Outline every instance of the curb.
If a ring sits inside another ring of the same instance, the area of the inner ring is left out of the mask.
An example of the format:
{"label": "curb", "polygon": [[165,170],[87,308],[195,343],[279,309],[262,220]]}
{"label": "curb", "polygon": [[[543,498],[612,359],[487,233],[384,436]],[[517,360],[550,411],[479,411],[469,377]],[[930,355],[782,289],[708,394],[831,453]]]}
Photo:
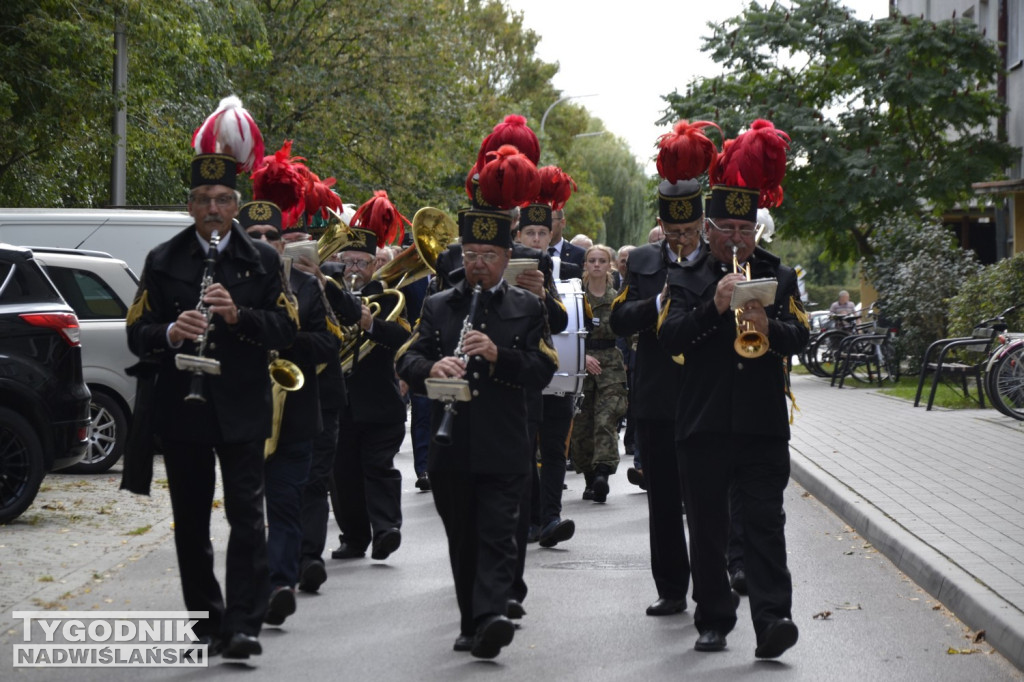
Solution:
{"label": "curb", "polygon": [[858,494],[801,453],[797,448],[791,445],[791,462],[792,478],[853,528],[910,578],[940,602],[973,630],[984,630],[986,641],[1016,667],[1024,671],[1024,614],[946,556],[911,533],[892,519],[882,510]]}

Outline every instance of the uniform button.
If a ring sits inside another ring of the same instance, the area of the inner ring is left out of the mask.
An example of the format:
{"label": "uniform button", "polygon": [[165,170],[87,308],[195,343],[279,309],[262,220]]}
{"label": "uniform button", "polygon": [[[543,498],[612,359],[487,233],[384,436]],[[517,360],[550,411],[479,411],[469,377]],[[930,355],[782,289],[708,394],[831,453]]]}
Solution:
{"label": "uniform button", "polygon": [[480,327],[481,331],[482,329],[486,329],[487,326],[486,323],[481,323]]}
{"label": "uniform button", "polygon": [[212,342],[208,344],[211,351],[212,351],[216,349],[216,347],[215,343]]}
{"label": "uniform button", "polygon": [[737,369],[742,370],[744,369],[743,363],[742,362],[738,362],[737,365]]}
{"label": "uniform button", "polygon": [[474,397],[479,396],[479,391],[475,389],[471,392]]}
{"label": "uniform button", "polygon": [[473,378],[475,379],[479,379],[480,377],[479,372],[474,372],[473,374]]}

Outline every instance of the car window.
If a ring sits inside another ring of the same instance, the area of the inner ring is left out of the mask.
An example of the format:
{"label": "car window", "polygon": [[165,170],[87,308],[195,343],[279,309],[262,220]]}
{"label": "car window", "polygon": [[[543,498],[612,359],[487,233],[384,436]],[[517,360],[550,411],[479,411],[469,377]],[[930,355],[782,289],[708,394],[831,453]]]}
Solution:
{"label": "car window", "polygon": [[95,273],[75,268],[48,266],[48,273],[68,303],[75,311],[80,320],[111,319],[122,319],[126,317],[127,308],[105,281]]}
{"label": "car window", "polygon": [[18,303],[61,302],[60,296],[34,262],[30,261],[16,264],[10,263],[0,263],[0,303],[14,304]]}

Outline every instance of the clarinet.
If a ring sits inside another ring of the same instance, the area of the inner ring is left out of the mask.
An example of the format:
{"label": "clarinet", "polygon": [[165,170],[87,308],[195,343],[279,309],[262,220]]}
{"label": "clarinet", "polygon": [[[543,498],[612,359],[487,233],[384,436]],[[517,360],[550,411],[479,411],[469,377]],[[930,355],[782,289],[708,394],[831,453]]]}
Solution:
{"label": "clarinet", "polygon": [[[205,261],[205,269],[202,281],[196,310],[202,314],[208,326],[212,316],[210,308],[204,301],[205,296],[209,287],[213,282],[213,276],[217,257],[220,238],[218,231],[214,230],[211,235],[209,247]],[[210,370],[204,369],[201,365],[192,368],[190,393],[185,397],[186,401],[206,402],[203,392],[203,376]],[[197,357],[205,359],[205,353],[208,337],[209,326],[208,328],[198,335],[195,341],[197,345]],[[206,359],[207,361],[217,362],[216,360]],[[219,374],[219,362],[217,367]]]}
{"label": "clarinet", "polygon": [[[480,294],[482,290],[481,286],[478,282],[473,289],[468,313],[463,322],[456,348],[453,354],[468,365],[470,359],[463,349],[466,335],[473,329],[473,321],[476,311]],[[452,445],[452,431],[453,421],[456,413],[454,400],[445,402],[444,412],[440,423],[434,437],[434,441],[439,445],[448,446]]]}

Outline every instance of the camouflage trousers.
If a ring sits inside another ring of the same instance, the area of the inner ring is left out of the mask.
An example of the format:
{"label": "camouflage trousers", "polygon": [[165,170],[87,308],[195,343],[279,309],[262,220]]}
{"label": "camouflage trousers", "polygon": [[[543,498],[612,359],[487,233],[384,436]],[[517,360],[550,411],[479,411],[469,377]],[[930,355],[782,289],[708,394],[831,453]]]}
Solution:
{"label": "camouflage trousers", "polygon": [[611,474],[615,472],[620,458],[618,444],[618,423],[626,411],[626,387],[624,381],[608,381],[603,374],[597,376],[587,375],[583,385],[584,397],[580,413],[575,416],[572,427],[571,448],[571,458],[576,471],[586,474],[593,473],[597,465],[605,465]]}

